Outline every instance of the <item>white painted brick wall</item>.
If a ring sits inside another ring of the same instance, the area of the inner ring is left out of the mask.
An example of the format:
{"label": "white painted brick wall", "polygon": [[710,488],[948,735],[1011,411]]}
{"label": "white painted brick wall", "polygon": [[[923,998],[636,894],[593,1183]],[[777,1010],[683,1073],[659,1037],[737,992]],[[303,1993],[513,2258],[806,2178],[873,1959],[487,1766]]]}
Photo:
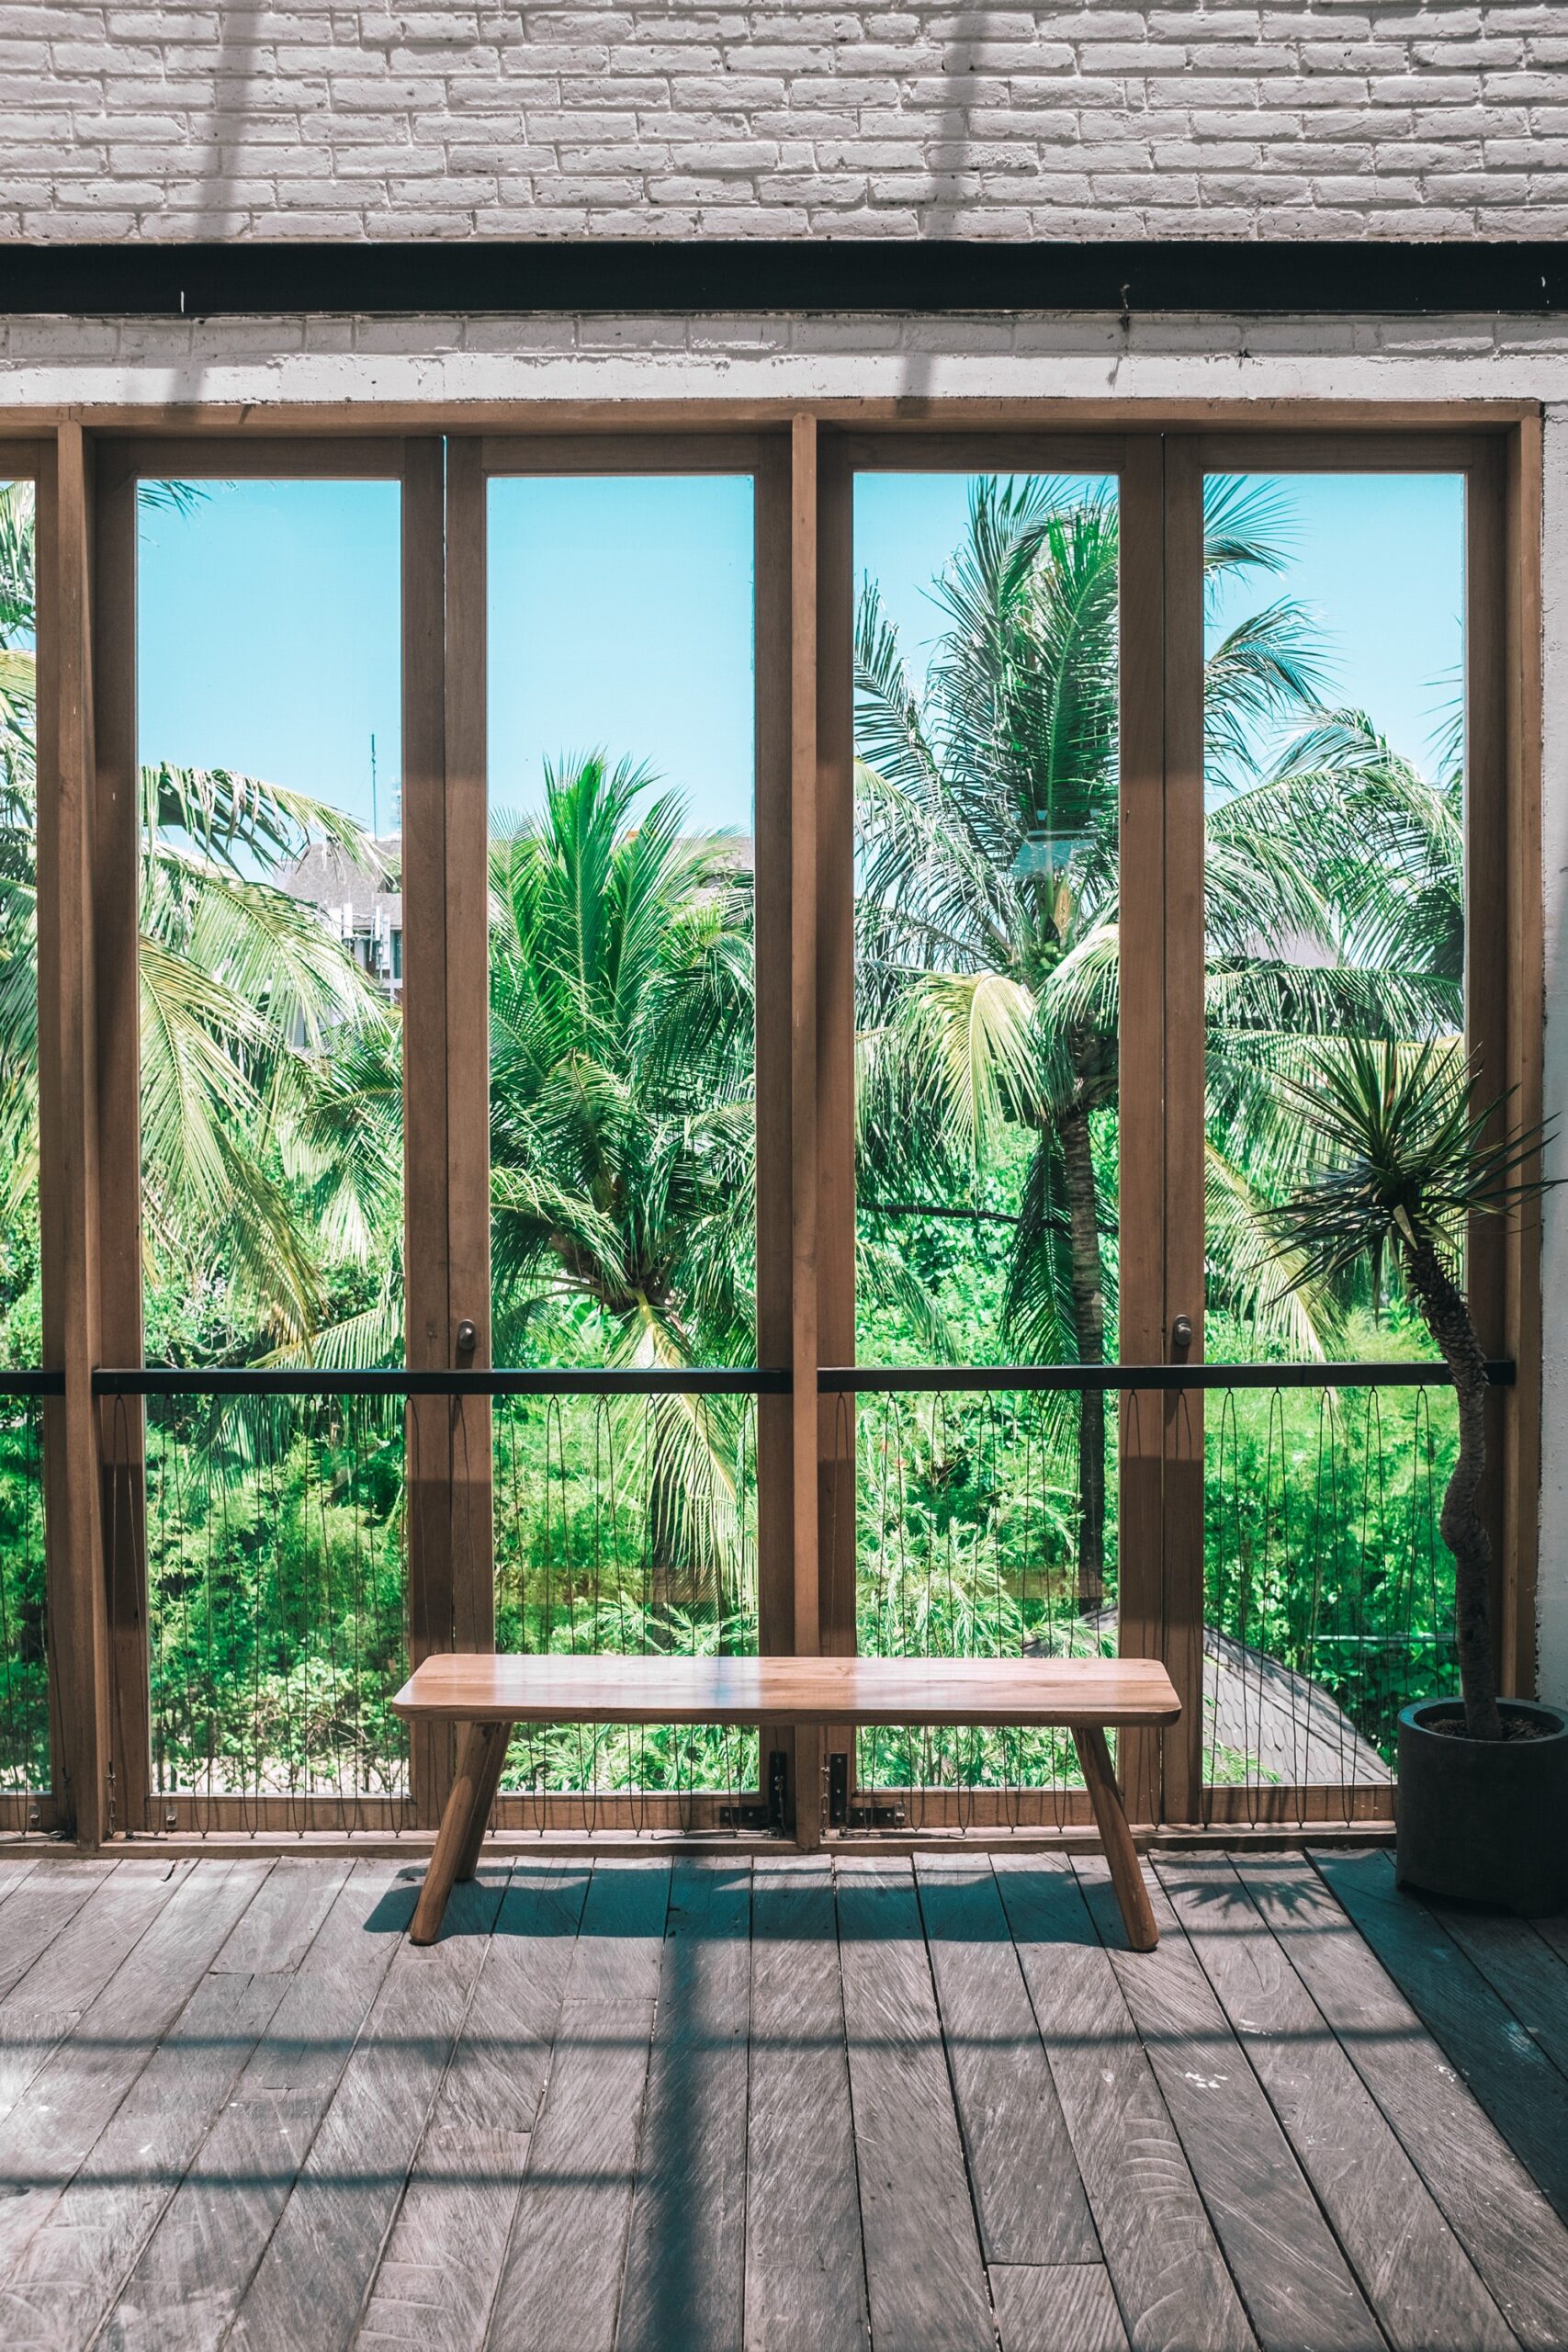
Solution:
{"label": "white painted brick wall", "polygon": [[0,237],[61,238],[818,235],[1552,237],[1568,232],[1568,6],[1314,0],[1259,6],[1193,0],[1095,0],[1040,8],[830,0],[621,0],[539,5],[323,5],[323,0],[163,0],[163,5],[87,6],[84,0],[0,0]]}

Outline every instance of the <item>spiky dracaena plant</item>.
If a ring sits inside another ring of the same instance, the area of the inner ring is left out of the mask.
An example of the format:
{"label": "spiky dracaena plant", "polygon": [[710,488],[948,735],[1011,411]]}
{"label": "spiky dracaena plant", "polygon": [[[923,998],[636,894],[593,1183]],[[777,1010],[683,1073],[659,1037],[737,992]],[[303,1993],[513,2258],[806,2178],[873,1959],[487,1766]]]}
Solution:
{"label": "spiky dracaena plant", "polygon": [[1285,1082],[1297,1110],[1322,1148],[1322,1164],[1269,1218],[1282,1252],[1291,1253],[1291,1281],[1332,1281],[1359,1261],[1370,1261],[1376,1295],[1391,1252],[1454,1383],[1459,1411],[1460,1447],[1439,1516],[1440,1532],[1454,1558],[1456,1634],[1467,1736],[1483,1741],[1503,1737],[1489,1604],[1492,1544],[1479,1499],[1485,1462],[1486,1363],[1462,1285],[1461,1253],[1469,1219],[1513,1215],[1547,1189],[1535,1169],[1543,1130],[1508,1128],[1500,1102],[1475,1108],[1472,1067],[1452,1039],[1413,1046],[1353,1040],[1317,1047],[1308,1074]]}

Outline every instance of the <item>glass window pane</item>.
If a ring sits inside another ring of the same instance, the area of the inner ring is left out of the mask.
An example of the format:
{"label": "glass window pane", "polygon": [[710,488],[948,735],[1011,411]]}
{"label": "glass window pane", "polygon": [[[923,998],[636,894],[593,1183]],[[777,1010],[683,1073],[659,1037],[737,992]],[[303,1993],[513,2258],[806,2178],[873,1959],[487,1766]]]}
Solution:
{"label": "glass window pane", "polygon": [[[1281,1232],[1273,1211],[1350,1149],[1349,1131],[1325,1123],[1414,1081],[1432,1097],[1463,1080],[1464,493],[1459,476],[1212,476],[1206,486],[1207,1354],[1215,1361],[1430,1360],[1437,1351],[1401,1276],[1397,1250],[1329,1263]],[[1386,1785],[1399,1706],[1450,1679],[1453,1571],[1436,1522],[1457,1436],[1451,1390],[1342,1386],[1242,1391],[1212,1396],[1207,1418],[1206,1769],[1213,1781]]]}
{"label": "glass window pane", "polygon": [[[395,481],[143,482],[138,514],[138,721],[143,797],[141,956],[141,1145],[148,1360],[184,1365],[371,1366],[402,1362],[402,1063],[400,1006],[400,493]],[[399,1679],[402,1651],[402,1413],[314,1399],[224,1408],[177,1396],[148,1407],[148,1565],[154,1778],[160,1795],[336,1792],[347,1804],[396,1792],[404,1783],[403,1737],[381,1702]]]}
{"label": "glass window pane", "polygon": [[[753,487],[750,476],[495,479],[488,503],[492,1317],[497,1363],[666,1370],[756,1361],[752,926],[754,749]],[[753,1650],[756,1645],[754,1404],[750,1398],[506,1399],[495,1411],[497,1639],[502,1648]],[[682,1792],[756,1785],[756,1740],[716,1730],[570,1728],[513,1745],[508,1787]]]}
{"label": "glass window pane", "polygon": [[[1119,501],[1111,480],[863,473],[854,487],[856,833],[857,1342],[861,1361],[886,1364],[1100,1363],[1116,1356]],[[865,1652],[986,1655],[1037,1646],[1097,1653],[1116,1648],[1114,1407],[1100,1389],[1075,1393],[870,1396],[860,1403],[859,1644]],[[1069,1741],[987,1737],[862,1745],[863,1781],[1076,1780]]]}
{"label": "glass window pane", "polygon": [[[39,1099],[36,897],[35,492],[31,481],[0,480],[0,1149],[7,1189],[0,1249],[0,1369],[28,1369],[42,1363],[38,1189]],[[51,1787],[39,1400],[35,1398],[0,1398],[0,1829],[27,1826],[32,1795]]]}

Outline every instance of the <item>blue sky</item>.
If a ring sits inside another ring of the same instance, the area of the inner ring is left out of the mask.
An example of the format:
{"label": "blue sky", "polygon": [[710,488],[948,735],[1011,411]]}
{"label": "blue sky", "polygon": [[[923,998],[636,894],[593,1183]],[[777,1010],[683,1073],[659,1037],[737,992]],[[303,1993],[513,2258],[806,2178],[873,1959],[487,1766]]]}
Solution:
{"label": "blue sky", "polygon": [[542,761],[597,750],[647,763],[687,800],[694,828],[751,831],[754,759],[752,485],[750,478],[547,478],[493,481],[488,496],[490,801],[496,810],[520,811],[539,804]]}
{"label": "blue sky", "polygon": [[[547,479],[494,482],[491,492],[490,718],[492,806],[517,810],[536,804],[543,758],[599,746],[647,761],[687,797],[694,824],[750,830],[753,743],[751,487],[740,478]],[[143,514],[140,554],[139,662],[141,757],[236,768],[318,794],[370,820],[370,739],[376,737],[381,830],[394,829],[400,758],[399,490],[381,481],[217,484],[191,514]],[[1329,647],[1336,698],[1367,707],[1402,751],[1421,757],[1461,657],[1462,496],[1457,478],[1314,477],[1280,484],[1290,515],[1286,574],[1234,591],[1213,624],[1226,627],[1248,605],[1290,594],[1315,609]],[[918,677],[941,623],[929,585],[964,529],[965,476],[863,475],[855,485],[855,568],[877,576]]]}
{"label": "blue sky", "polygon": [[400,491],[394,482],[218,483],[188,515],[143,509],[139,536],[138,682],[141,758],[193,766],[222,766],[313,793],[370,821],[370,739],[375,735],[381,830],[392,831],[400,763]]}
{"label": "blue sky", "polygon": [[[1287,595],[1314,609],[1327,654],[1334,700],[1368,710],[1398,749],[1420,762],[1462,658],[1462,482],[1459,477],[1277,477],[1285,571],[1278,575],[1249,574],[1232,583],[1210,618],[1210,643],[1250,612]],[[930,582],[964,533],[969,477],[882,474],[858,477],[855,493],[856,578],[868,572],[879,581],[913,676],[919,679],[942,618],[930,594]]]}
{"label": "blue sky", "polygon": [[1274,579],[1253,573],[1230,583],[1209,619],[1209,643],[1263,604],[1285,595],[1304,604],[1316,615],[1329,669],[1331,698],[1341,705],[1365,709],[1397,750],[1421,765],[1460,688],[1463,657],[1463,484],[1461,476],[1300,476],[1273,478],[1285,520],[1280,536],[1288,568]]}

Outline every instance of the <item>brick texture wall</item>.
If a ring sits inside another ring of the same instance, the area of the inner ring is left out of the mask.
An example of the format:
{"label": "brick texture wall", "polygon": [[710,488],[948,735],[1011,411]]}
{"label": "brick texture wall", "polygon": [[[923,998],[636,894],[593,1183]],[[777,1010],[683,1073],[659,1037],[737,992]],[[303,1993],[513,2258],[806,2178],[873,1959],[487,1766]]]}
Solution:
{"label": "brick texture wall", "polygon": [[547,6],[330,6],[330,0],[165,0],[159,6],[94,6],[84,0],[0,0],[0,233],[37,239],[882,234],[981,236],[1550,237],[1568,232],[1568,6],[1313,0],[1276,7],[1217,5],[852,7],[835,0]]}

